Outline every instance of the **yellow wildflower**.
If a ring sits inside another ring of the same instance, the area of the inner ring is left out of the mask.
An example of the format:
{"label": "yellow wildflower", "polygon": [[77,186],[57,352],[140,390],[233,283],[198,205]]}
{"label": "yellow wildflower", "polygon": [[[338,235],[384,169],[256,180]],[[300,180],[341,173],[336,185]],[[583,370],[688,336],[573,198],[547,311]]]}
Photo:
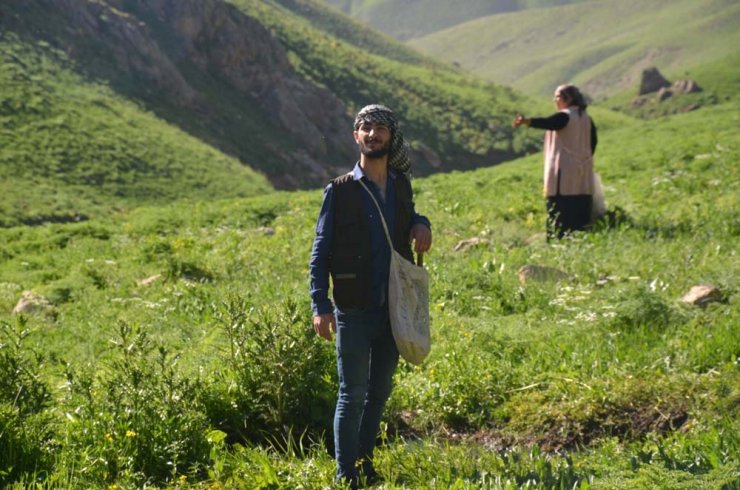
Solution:
{"label": "yellow wildflower", "polygon": [[125,437],[129,438],[133,438],[137,436],[137,434],[135,431],[131,430],[127,430],[125,436]]}

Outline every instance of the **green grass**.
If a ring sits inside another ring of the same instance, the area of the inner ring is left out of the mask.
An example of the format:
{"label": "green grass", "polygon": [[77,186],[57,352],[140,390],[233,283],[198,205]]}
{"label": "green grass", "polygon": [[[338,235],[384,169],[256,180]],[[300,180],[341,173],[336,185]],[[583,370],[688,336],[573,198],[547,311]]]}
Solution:
{"label": "green grass", "polygon": [[[620,223],[559,243],[545,244],[540,153],[491,168],[414,179],[417,206],[434,224],[435,243],[426,263],[430,273],[433,352],[420,369],[402,363],[387,413],[377,464],[388,488],[691,488],[735,488],[740,477],[739,428],[738,257],[738,104],[733,100],[715,106],[655,120],[632,119],[595,107],[592,114],[605,119],[595,162],[604,182],[607,206],[623,215]],[[328,486],[334,471],[326,447],[336,386],[333,346],[312,334],[306,281],[308,257],[322,193],[312,191],[134,209],[129,213],[86,222],[0,229],[0,366],[25,372],[0,391],[0,422],[11,459],[2,470],[2,483],[24,487],[39,479],[43,488],[174,486],[198,488],[319,488]],[[572,276],[565,282],[519,285],[517,268],[528,263],[556,266]],[[695,283],[718,285],[726,298],[703,309],[682,305],[679,298]],[[50,312],[18,319],[9,313],[24,290],[34,290],[53,303]],[[474,236],[487,240],[466,252],[454,252],[455,243]],[[19,393],[37,393],[21,406],[14,397]]]}
{"label": "green grass", "polygon": [[418,64],[434,65],[431,59],[424,56],[400,42],[388,36],[381,35],[381,30],[376,30],[332,9],[319,0],[275,0],[275,4],[281,6],[298,16],[305,18],[316,28],[331,34],[341,40],[353,45],[363,52],[368,51],[397,61]]}
{"label": "green grass", "polygon": [[656,65],[662,72],[675,72],[737,53],[740,9],[736,2],[723,0],[681,1],[658,1],[646,4],[637,0],[622,1],[608,0],[484,17],[410,41],[410,46],[444,61],[453,62],[488,80],[508,85],[530,94],[547,95],[560,83],[574,82],[592,96],[602,98],[638,85],[642,69]]}

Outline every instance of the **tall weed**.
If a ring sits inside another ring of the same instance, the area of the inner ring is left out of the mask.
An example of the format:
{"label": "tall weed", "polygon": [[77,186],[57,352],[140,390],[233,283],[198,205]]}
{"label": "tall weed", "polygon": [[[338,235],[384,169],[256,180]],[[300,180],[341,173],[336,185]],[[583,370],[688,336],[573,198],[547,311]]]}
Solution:
{"label": "tall weed", "polygon": [[208,425],[196,398],[200,382],[184,376],[180,371],[177,355],[172,355],[164,346],[155,346],[145,330],[122,323],[113,342],[115,354],[110,361],[100,367],[97,376],[91,368],[77,369],[68,364],[65,370],[67,386],[65,405],[67,420],[63,456],[64,466],[79,468],[80,477],[92,485],[125,481],[138,485],[150,482],[159,483],[175,479],[179,475],[190,473],[198,474],[208,462],[209,446],[206,437]]}
{"label": "tall weed", "polygon": [[20,316],[15,325],[0,321],[0,486],[14,481],[25,474],[34,473],[42,474],[50,468],[52,461],[51,450],[53,445],[55,428],[54,419],[49,409],[52,403],[51,391],[47,383],[42,377],[42,372],[46,359],[42,354],[25,345],[26,338],[32,333],[26,328],[26,319]]}

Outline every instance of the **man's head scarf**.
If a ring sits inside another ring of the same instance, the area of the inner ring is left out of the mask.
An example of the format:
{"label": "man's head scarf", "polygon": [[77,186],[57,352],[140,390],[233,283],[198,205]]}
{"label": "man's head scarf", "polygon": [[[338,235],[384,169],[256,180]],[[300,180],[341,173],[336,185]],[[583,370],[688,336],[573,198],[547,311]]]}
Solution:
{"label": "man's head scarf", "polygon": [[372,104],[362,108],[357,115],[354,122],[354,129],[357,130],[363,122],[381,124],[387,127],[391,133],[391,139],[389,152],[388,165],[395,170],[405,173],[409,172],[410,168],[410,163],[408,145],[405,141],[402,133],[400,129],[398,120],[395,114],[392,110],[385,106],[377,104]]}

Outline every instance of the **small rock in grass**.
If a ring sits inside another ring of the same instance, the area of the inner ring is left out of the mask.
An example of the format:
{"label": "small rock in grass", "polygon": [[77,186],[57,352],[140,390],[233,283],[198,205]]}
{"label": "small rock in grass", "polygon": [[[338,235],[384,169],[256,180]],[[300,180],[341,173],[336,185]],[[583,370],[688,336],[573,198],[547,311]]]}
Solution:
{"label": "small rock in grass", "polygon": [[704,284],[700,285],[697,285],[691,288],[682,298],[683,302],[697,306],[704,307],[709,303],[722,301],[722,294],[720,290],[711,284]]}
{"label": "small rock in grass", "polygon": [[12,313],[17,315],[20,314],[52,314],[54,307],[46,298],[31,291],[25,290],[27,291],[23,291],[20,299],[14,308]]}
{"label": "small rock in grass", "polygon": [[521,285],[525,285],[527,281],[546,282],[551,281],[555,282],[568,279],[570,276],[566,273],[553,267],[536,265],[530,265],[521,266],[518,272],[519,281]]}
{"label": "small rock in grass", "polygon": [[478,237],[474,237],[469,239],[463,240],[457,243],[454,248],[454,251],[458,252],[459,251],[465,251],[471,248],[480,244],[485,244],[489,243],[488,240]]}

